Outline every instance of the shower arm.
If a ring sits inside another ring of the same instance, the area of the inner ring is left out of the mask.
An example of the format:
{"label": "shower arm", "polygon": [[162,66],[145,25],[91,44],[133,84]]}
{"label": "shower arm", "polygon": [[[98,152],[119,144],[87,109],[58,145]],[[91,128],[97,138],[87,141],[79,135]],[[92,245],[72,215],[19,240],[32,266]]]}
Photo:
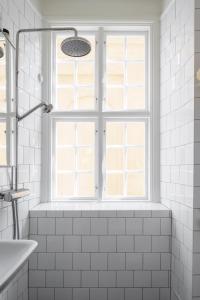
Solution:
{"label": "shower arm", "polygon": [[[50,28],[22,29],[18,30],[16,36],[16,54],[15,73],[15,83],[16,111],[16,118],[15,133],[16,137],[15,142],[16,143],[15,148],[15,189],[17,192],[18,188],[18,139],[18,122],[23,118],[29,114],[29,113],[24,115],[20,117],[18,113],[18,109],[19,91],[19,87],[18,83],[19,79],[19,44],[20,34],[25,33],[44,32],[50,32],[73,31],[75,36],[79,35],[78,34],[77,30],[75,28],[71,27],[55,27],[51,28],[50,26]],[[38,107],[33,110],[33,111],[38,108]]]}
{"label": "shower arm", "polygon": [[18,114],[17,120],[20,121],[27,117],[28,116],[36,110],[39,109],[39,108],[45,106],[43,107],[47,107],[47,103],[46,102],[42,102],[40,103],[31,109],[27,112],[19,116]]}

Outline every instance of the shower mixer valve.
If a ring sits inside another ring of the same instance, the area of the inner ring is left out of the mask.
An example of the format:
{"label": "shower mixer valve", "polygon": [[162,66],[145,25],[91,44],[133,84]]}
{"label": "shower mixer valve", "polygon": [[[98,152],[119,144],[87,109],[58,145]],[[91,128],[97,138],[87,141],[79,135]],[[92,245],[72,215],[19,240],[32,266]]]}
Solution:
{"label": "shower mixer valve", "polygon": [[17,190],[8,190],[0,192],[0,199],[1,199],[7,202],[11,202],[11,201],[19,199],[29,195],[30,193],[31,192],[27,189],[19,189]]}

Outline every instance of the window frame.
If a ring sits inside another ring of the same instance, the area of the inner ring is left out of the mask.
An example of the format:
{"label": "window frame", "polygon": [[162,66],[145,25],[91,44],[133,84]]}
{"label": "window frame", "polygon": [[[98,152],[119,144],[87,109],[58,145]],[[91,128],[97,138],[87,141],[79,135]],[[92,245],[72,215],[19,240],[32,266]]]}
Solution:
{"label": "window frame", "polygon": [[[146,167],[148,169],[148,173],[146,173],[146,180],[147,184],[146,189],[147,193],[146,197],[140,198],[106,199],[103,196],[103,186],[104,186],[102,173],[103,155],[103,147],[98,146],[102,144],[103,134],[98,134],[98,145],[96,153],[98,156],[98,192],[95,198],[91,199],[81,199],[80,197],[76,198],[63,200],[63,202],[68,201],[75,201],[79,200],[94,201],[131,202],[137,201],[137,200],[141,202],[148,201],[158,202],[159,192],[155,186],[159,181],[159,176],[158,159],[155,163],[155,157],[159,157],[158,147],[159,141],[155,140],[156,135],[159,133],[158,120],[153,121],[158,115],[158,108],[154,109],[158,100],[158,86],[152,78],[152,74],[155,74],[158,79],[158,70],[159,66],[155,63],[155,59],[157,59],[158,46],[155,42],[153,36],[158,35],[158,29],[156,24],[148,23],[144,24],[119,24],[109,24],[104,26],[95,24],[94,26],[90,24],[91,30],[82,30],[88,33],[96,32],[96,25],[98,29],[96,36],[97,40],[96,44],[101,45],[101,49],[98,45],[96,52],[96,57],[95,61],[97,67],[95,72],[97,80],[95,85],[96,91],[96,100],[102,100],[97,102],[102,116],[99,116],[98,110],[92,111],[88,111],[88,117],[99,117],[98,132],[103,131],[103,119],[108,118],[118,117],[127,121],[126,117],[132,119],[139,118],[146,119],[148,124],[148,128],[146,132],[146,137],[148,140],[148,156]],[[121,33],[138,34],[144,30],[148,36],[148,50],[146,54],[148,57],[148,64],[145,66],[149,69],[146,73],[146,83],[148,78],[148,86],[149,102],[146,110],[124,111],[118,111],[110,112],[102,110],[103,104],[104,86],[101,80],[104,70],[106,61],[105,58],[105,44],[104,42],[105,34],[112,33],[113,35],[113,30]],[[43,202],[58,201],[52,197],[52,187],[55,184],[52,180],[52,168],[53,164],[52,153],[53,132],[52,128],[52,124],[56,118],[62,118],[75,117],[82,118],[86,113],[86,111],[78,111],[66,112],[61,111],[55,112],[45,118],[43,126],[47,129],[49,134],[45,135],[44,141],[45,145],[49,145],[48,150],[46,146],[43,152],[43,156],[48,163],[49,166],[47,172],[43,169],[42,173],[47,175],[44,180],[44,187],[42,190],[43,198]],[[47,61],[48,66],[55,49],[53,46],[53,39],[49,38],[49,46],[51,43],[51,49],[49,57]],[[50,85],[50,89],[45,92],[52,101],[53,96],[52,91],[53,84]],[[52,83],[52,76],[49,71],[46,77],[47,77],[48,81]],[[80,23],[80,30],[86,25]],[[53,65],[53,62],[49,69],[52,70]],[[49,189],[50,184],[51,188]]]}

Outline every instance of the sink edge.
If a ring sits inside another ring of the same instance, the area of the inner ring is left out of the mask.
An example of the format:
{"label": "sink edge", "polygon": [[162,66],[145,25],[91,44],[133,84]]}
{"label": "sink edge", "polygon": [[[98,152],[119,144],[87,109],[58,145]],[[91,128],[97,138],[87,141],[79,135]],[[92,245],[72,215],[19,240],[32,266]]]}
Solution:
{"label": "sink edge", "polygon": [[4,291],[3,290],[10,282],[14,277],[19,270],[24,264],[28,259],[31,254],[36,248],[38,244],[37,241],[31,240],[0,240],[0,246],[1,244],[2,243],[7,244],[5,243],[12,244],[18,243],[21,244],[29,244],[29,248],[25,250],[24,254],[22,256],[16,263],[2,279],[0,277],[0,292]]}

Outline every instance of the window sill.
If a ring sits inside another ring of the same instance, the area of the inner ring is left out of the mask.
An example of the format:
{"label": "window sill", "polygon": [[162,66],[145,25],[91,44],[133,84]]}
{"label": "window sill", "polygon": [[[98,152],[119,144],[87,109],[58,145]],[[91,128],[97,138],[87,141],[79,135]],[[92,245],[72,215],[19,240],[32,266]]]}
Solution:
{"label": "window sill", "polygon": [[57,202],[50,202],[48,203],[42,203],[31,209],[30,212],[31,217],[42,216],[40,217],[46,216],[53,217],[54,215],[60,217],[67,215],[72,216],[83,216],[94,217],[103,216],[104,211],[108,216],[108,213],[111,217],[118,216],[123,216],[123,212],[127,212],[130,216],[153,217],[171,217],[171,210],[159,203],[147,202],[138,203],[140,202],[131,203],[129,202],[124,203],[112,202],[107,203],[103,202],[104,203],[94,202],[78,202],[74,203],[70,202],[61,203]]}

